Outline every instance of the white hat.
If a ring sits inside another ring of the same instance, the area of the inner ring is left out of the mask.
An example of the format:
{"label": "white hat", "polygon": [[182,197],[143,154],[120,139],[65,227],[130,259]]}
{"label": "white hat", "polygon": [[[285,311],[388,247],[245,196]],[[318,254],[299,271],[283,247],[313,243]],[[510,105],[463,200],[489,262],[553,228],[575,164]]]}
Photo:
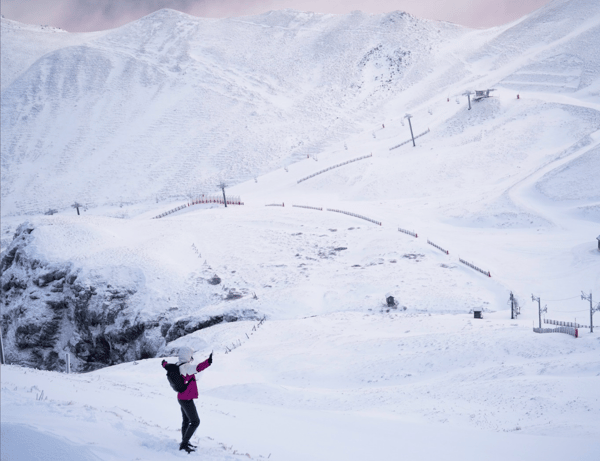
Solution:
{"label": "white hat", "polygon": [[191,361],[193,354],[194,351],[189,347],[183,347],[179,349],[179,362],[182,363],[186,363]]}

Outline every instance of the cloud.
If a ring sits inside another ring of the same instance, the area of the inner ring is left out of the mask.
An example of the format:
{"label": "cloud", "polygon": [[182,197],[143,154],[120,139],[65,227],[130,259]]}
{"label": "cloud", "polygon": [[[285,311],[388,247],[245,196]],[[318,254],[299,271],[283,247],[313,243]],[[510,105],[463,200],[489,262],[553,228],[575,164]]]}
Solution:
{"label": "cloud", "polygon": [[163,8],[170,8],[200,17],[226,17],[259,14],[267,11],[288,8],[304,11],[341,14],[356,10],[361,10],[367,13],[380,13],[398,10],[406,11],[418,17],[449,21],[472,27],[489,27],[509,22],[542,6],[551,0],[0,0],[2,12],[8,18],[31,24],[48,24],[74,32],[100,30],[117,27]]}

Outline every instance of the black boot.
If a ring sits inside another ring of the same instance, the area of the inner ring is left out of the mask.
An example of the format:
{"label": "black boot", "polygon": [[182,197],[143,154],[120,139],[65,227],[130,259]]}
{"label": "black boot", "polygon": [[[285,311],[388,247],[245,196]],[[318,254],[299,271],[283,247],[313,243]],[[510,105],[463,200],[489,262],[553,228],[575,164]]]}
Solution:
{"label": "black boot", "polygon": [[183,450],[187,452],[188,454],[194,452],[192,451],[196,451],[187,443],[183,443],[183,441],[180,445],[179,450]]}

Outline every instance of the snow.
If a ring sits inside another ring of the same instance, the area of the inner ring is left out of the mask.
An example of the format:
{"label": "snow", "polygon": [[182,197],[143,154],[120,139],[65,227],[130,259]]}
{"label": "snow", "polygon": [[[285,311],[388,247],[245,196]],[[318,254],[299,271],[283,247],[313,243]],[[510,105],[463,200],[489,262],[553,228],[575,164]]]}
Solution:
{"label": "snow", "polygon": [[[600,452],[600,335],[580,327],[579,337],[531,332],[538,322],[538,295],[549,319],[590,324],[589,304],[580,294],[600,293],[600,256],[596,240],[600,223],[600,3],[557,0],[512,24],[485,30],[471,30],[397,13],[385,15],[320,15],[287,10],[251,17],[207,21],[165,9],[118,29],[90,34],[73,34],[2,20],[2,250],[6,249],[17,226],[27,219],[33,227],[28,256],[76,267],[82,284],[102,279],[132,292],[130,319],[175,321],[224,313],[227,309],[252,310],[267,319],[217,324],[163,344],[157,355],[175,358],[178,347],[191,346],[200,357],[214,352],[214,364],[200,375],[198,455],[211,460],[263,459],[278,460],[451,459],[597,459]],[[2,461],[40,459],[179,460],[180,412],[157,357],[79,374],[2,365]],[[160,219],[150,219],[187,202],[197,193],[216,193],[218,180],[228,181],[227,194],[241,196],[244,206],[195,205]],[[464,90],[497,89],[468,110]],[[431,129],[415,143],[388,150],[411,137],[404,115],[410,111],[415,134]],[[297,183],[313,173],[371,153],[369,157]],[[510,320],[510,292],[519,301],[521,316]],[[326,209],[341,209],[382,222],[382,226]],[[459,257],[491,273],[489,278],[459,262]],[[75,199],[85,204],[79,217],[70,206]],[[396,309],[384,305],[390,293],[399,302]],[[218,287],[204,282],[216,274],[223,280]],[[418,238],[399,232],[398,227],[417,232]],[[426,243],[428,239],[450,252],[446,254]],[[471,311],[483,309],[483,319],[474,319]],[[230,289],[243,297],[226,301]],[[323,207],[322,211],[291,206]]]}
{"label": "snow", "polygon": [[[533,335],[527,321],[507,319],[505,315],[492,314],[479,321],[463,315],[340,313],[289,321],[267,321],[253,332],[254,323],[227,324],[194,333],[178,342],[195,346],[202,357],[215,348],[214,365],[200,374],[198,407],[202,423],[194,440],[199,443],[199,454],[207,459],[254,459],[299,459],[359,460],[368,457],[390,458],[401,452],[412,459],[479,459],[484,451],[487,459],[500,460],[508,457],[556,459],[575,454],[577,459],[590,460],[597,458],[599,409],[595,385],[598,379],[598,337],[587,334],[576,340],[566,335]],[[80,376],[4,366],[2,377],[2,424],[11,430],[24,424],[32,432],[37,426],[102,459],[177,459],[179,410],[157,358],[115,366]],[[242,338],[241,345],[226,355],[221,346],[233,338]],[[35,400],[43,390],[47,400]]]}
{"label": "snow", "polygon": [[[3,441],[2,450],[3,452],[2,459],[43,459],[51,461],[91,461],[101,459],[91,453],[86,447],[78,446],[53,435],[49,435],[31,428],[25,425],[11,424],[2,424],[2,437]],[[26,440],[34,440],[37,442],[33,444],[22,443]]]}

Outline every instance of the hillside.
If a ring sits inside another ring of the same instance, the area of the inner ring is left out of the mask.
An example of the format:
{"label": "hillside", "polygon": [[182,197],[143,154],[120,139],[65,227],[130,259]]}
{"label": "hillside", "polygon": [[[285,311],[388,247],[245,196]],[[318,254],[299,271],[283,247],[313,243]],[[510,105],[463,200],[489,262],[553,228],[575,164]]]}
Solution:
{"label": "hillside", "polygon": [[[461,33],[455,27],[432,24],[398,12],[383,16],[356,14],[345,16],[322,16],[291,11],[275,12],[257,17],[221,20],[198,19],[170,10],[162,10],[136,22],[85,40],[79,46],[65,33],[65,46],[47,53],[48,46],[40,46],[38,59],[26,70],[19,73],[9,54],[1,63],[7,74],[19,76],[2,86],[2,135],[3,213],[41,212],[50,207],[67,207],[76,195],[78,200],[95,205],[161,199],[212,190],[220,178],[236,184],[321,150],[357,130],[360,122],[375,115],[384,100],[411,86],[429,70],[435,46]],[[3,24],[3,37],[14,43],[28,38],[22,29],[10,23]],[[147,172],[141,178],[137,173],[141,166]]]}
{"label": "hillside", "polygon": [[594,99],[600,63],[593,43],[597,28],[595,2],[559,2],[513,25],[476,32],[448,24],[423,21],[400,12],[383,15],[317,15],[285,10],[255,17],[212,20],[195,18],[166,9],[120,28],[92,34],[74,34],[22,25],[2,19],[2,193],[3,215],[44,212],[49,208],[65,209],[75,200],[94,206],[155,201],[213,191],[220,179],[236,184],[311,155],[330,150],[357,132],[369,132],[386,122],[398,135],[397,117],[407,111],[431,108],[445,97],[455,98],[467,88],[501,86],[519,91],[548,89],[552,94],[574,93]]}

